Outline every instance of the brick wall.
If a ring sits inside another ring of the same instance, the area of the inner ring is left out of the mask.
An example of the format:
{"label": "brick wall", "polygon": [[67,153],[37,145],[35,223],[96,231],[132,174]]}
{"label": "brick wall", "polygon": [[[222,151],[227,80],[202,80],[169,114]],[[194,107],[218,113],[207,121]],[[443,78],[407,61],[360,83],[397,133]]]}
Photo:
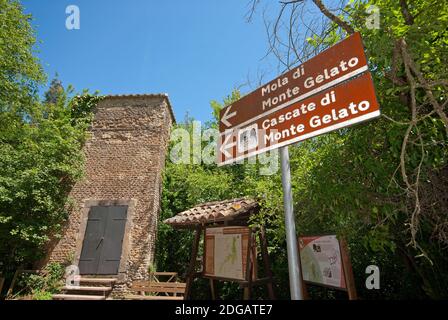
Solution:
{"label": "brick wall", "polygon": [[91,130],[91,136],[84,148],[86,159],[84,179],[76,184],[70,193],[75,205],[64,229],[63,237],[57,242],[49,255],[49,261],[77,263],[81,250],[89,206],[101,204],[125,204],[129,205],[123,251],[117,291],[126,291],[126,287],[135,279],[146,279],[148,267],[153,262],[158,216],[160,208],[161,176],[164,165],[170,129],[174,119],[168,99],[165,95],[141,95],[137,96],[108,96],[98,104]]}

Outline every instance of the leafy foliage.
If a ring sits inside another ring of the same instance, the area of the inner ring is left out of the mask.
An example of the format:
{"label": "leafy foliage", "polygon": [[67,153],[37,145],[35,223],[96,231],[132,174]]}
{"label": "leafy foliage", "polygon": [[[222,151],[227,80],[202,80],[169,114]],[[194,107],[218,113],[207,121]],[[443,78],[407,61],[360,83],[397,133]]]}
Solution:
{"label": "leafy foliage", "polygon": [[9,298],[9,299],[14,298],[38,300],[51,300],[53,294],[58,293],[63,285],[63,279],[65,272],[64,266],[58,263],[50,263],[43,270],[38,273],[30,273],[32,274],[22,273],[18,278],[14,290]]}
{"label": "leafy foliage", "polygon": [[43,248],[49,241],[51,236],[57,236],[68,213],[69,208],[68,193],[75,182],[82,177],[84,160],[81,148],[87,137],[86,129],[91,118],[91,112],[80,118],[76,118],[71,114],[81,114],[76,108],[86,109],[92,105],[99,99],[91,96],[75,97],[69,104],[64,92],[58,99],[57,104],[41,104],[36,101],[33,110],[34,116],[24,120],[19,120],[9,124],[8,128],[1,132],[0,160],[2,164],[0,172],[0,251],[5,253],[1,258],[5,264],[15,265],[37,260],[42,253]]}
{"label": "leafy foliage", "polygon": [[23,14],[21,4],[15,0],[0,0],[0,66],[0,110],[3,118],[6,116],[3,111],[8,111],[7,117],[20,116],[25,112],[30,112],[30,103],[35,97],[38,86],[45,78],[38,60],[34,55],[33,47],[35,43],[34,31],[30,24],[31,16]]}

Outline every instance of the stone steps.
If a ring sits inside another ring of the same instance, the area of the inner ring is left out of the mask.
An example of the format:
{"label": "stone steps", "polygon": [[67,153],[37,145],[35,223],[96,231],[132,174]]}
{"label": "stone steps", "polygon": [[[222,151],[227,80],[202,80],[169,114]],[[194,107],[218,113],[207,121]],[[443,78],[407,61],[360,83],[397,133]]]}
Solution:
{"label": "stone steps", "polygon": [[81,277],[79,280],[80,284],[92,284],[99,285],[112,286],[116,283],[116,279],[112,278],[95,278]]}
{"label": "stone steps", "polygon": [[53,295],[53,300],[106,300],[111,292],[113,287],[117,280],[113,278],[99,278],[81,277],[77,279],[79,282],[79,286],[65,286],[61,289],[63,293],[59,294]]}
{"label": "stone steps", "polygon": [[77,291],[96,292],[106,293],[111,291],[112,289],[112,287],[108,286],[107,287],[103,286],[66,286],[62,288],[62,290],[70,292]]}
{"label": "stone steps", "polygon": [[84,295],[66,294],[56,294],[51,298],[54,300],[106,300],[106,297],[104,296],[88,295]]}
{"label": "stone steps", "polygon": [[182,296],[163,296],[159,295],[155,296],[137,295],[132,295],[125,297],[130,300],[158,300],[156,301],[165,300],[173,300],[175,301],[180,300],[184,300],[184,297]]}

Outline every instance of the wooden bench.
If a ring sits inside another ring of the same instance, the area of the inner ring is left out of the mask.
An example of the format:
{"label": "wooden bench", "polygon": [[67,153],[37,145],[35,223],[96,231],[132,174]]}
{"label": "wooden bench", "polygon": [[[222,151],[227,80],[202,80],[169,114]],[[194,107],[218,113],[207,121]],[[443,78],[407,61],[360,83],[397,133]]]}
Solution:
{"label": "wooden bench", "polygon": [[[174,282],[165,282],[143,281],[135,281],[132,285],[130,290],[139,294],[128,295],[125,299],[138,300],[183,300],[185,292],[186,287],[186,283]],[[146,295],[148,293],[151,295]]]}

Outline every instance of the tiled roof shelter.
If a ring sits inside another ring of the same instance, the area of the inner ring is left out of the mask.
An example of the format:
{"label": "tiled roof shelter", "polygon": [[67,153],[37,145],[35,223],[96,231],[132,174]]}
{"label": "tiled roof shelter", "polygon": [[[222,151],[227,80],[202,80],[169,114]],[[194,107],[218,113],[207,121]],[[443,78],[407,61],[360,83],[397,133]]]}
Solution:
{"label": "tiled roof shelter", "polygon": [[[183,228],[195,230],[195,234],[190,261],[186,277],[186,284],[185,295],[186,299],[190,298],[191,290],[194,279],[200,277],[209,279],[212,299],[217,299],[217,289],[214,281],[229,281],[239,283],[244,289],[244,299],[250,299],[252,287],[258,285],[266,285],[270,299],[275,299],[272,273],[270,265],[264,226],[257,226],[249,225],[250,216],[258,212],[260,207],[256,200],[249,198],[239,198],[227,200],[203,203],[163,221],[177,229]],[[213,273],[207,273],[207,266],[214,264],[215,238],[207,235],[207,229],[215,229],[224,234],[224,230],[234,230],[240,236],[243,278],[231,278]],[[261,252],[264,264],[265,278],[260,278],[257,272],[257,252]],[[199,248],[201,244],[202,238],[202,257],[199,257]],[[202,260],[202,268],[198,269],[198,258]],[[261,241],[256,241],[257,235]],[[261,251],[257,251],[259,244]]]}
{"label": "tiled roof shelter", "polygon": [[239,221],[247,221],[248,217],[259,208],[257,201],[249,198],[237,198],[239,199],[234,199],[204,203],[196,206],[190,209],[180,213],[173,217],[165,220],[164,222],[176,228],[193,228],[199,225],[204,225],[222,222]]}

